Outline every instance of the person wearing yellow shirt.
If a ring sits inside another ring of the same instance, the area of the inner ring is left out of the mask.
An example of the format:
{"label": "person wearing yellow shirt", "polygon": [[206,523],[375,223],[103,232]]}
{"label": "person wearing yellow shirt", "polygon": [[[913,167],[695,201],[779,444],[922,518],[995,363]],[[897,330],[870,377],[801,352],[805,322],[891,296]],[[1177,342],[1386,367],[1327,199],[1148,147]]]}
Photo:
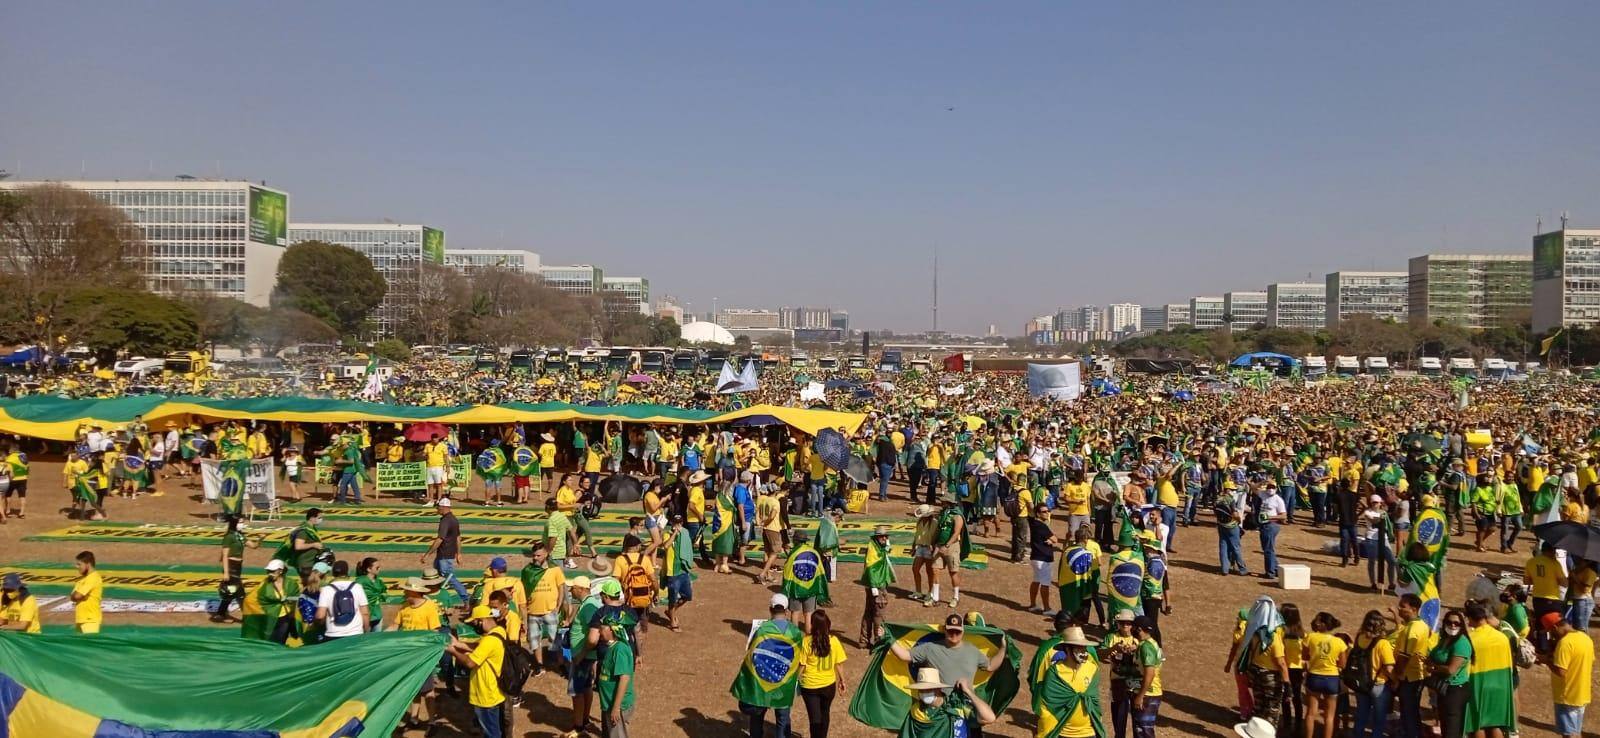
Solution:
{"label": "person wearing yellow shirt", "polygon": [[1543,660],[1551,673],[1551,687],[1557,733],[1564,738],[1579,738],[1583,733],[1584,712],[1591,701],[1595,646],[1590,634],[1574,628],[1557,613],[1549,613],[1540,624],[1551,633],[1556,640],[1556,645],[1552,654]]}
{"label": "person wearing yellow shirt", "polygon": [[447,653],[460,665],[470,670],[468,701],[473,709],[475,720],[484,735],[515,736],[511,710],[505,709],[506,695],[499,689],[498,678],[503,669],[508,635],[502,624],[505,614],[495,611],[486,603],[474,607],[468,619],[471,625],[483,635],[474,646],[460,640],[452,633]]}
{"label": "person wearing yellow shirt", "polygon": [[525,624],[522,620],[523,609],[528,598],[520,577],[507,575],[508,562],[502,557],[494,557],[484,573],[481,585],[481,601],[489,601],[494,593],[505,593],[507,604],[505,615],[505,626],[508,636],[515,642],[521,642],[521,635]]}
{"label": "person wearing yellow shirt", "polygon": [[37,634],[41,632],[41,626],[37,598],[29,592],[23,584],[20,574],[10,573],[5,575],[3,585],[3,593],[0,593],[0,629],[15,629],[30,634]]}
{"label": "person wearing yellow shirt", "polygon": [[0,499],[0,508],[6,508],[0,518],[4,519],[5,515],[10,514],[9,506],[12,498],[16,498],[18,507],[15,512],[18,519],[24,519],[27,490],[27,482],[29,475],[29,461],[15,441],[8,444],[4,462],[8,469],[11,483]]}
{"label": "person wearing yellow shirt", "polygon": [[449,447],[438,434],[434,434],[423,450],[426,472],[427,498],[426,503],[431,504],[445,494],[445,488],[448,481],[448,467]]}
{"label": "person wearing yellow shirt", "polygon": [[1420,735],[1422,728],[1422,702],[1425,679],[1429,672],[1427,660],[1436,640],[1432,628],[1419,616],[1423,603],[1419,596],[1412,592],[1400,595],[1395,611],[1401,625],[1392,636],[1395,658],[1394,672],[1403,735]]}
{"label": "person wearing yellow shirt", "polygon": [[1160,674],[1165,655],[1156,639],[1154,625],[1146,616],[1138,616],[1134,622],[1134,629],[1138,642],[1134,655],[1134,665],[1142,672],[1143,688],[1132,697],[1134,738],[1153,738],[1156,734],[1156,724],[1163,694]]}
{"label": "person wearing yellow shirt", "polygon": [[591,489],[597,488],[605,457],[604,448],[590,445],[585,448],[583,466],[584,477],[588,482]]}
{"label": "person wearing yellow shirt", "polygon": [[398,437],[388,445],[385,451],[385,461],[388,463],[402,463],[405,459],[405,448],[403,444],[403,438]]}
{"label": "person wearing yellow shirt", "polygon": [[82,551],[75,558],[75,564],[79,575],[75,582],[69,598],[74,604],[74,616],[77,632],[84,634],[95,634],[100,632],[102,620],[101,605],[103,593],[103,578],[96,570],[96,562],[94,554],[89,551]]}
{"label": "person wearing yellow shirt", "polygon": [[[402,607],[397,610],[394,616],[393,629],[399,631],[436,631],[443,625],[439,604],[427,595],[429,588],[419,577],[410,577],[399,586],[404,595]],[[437,685],[436,678],[430,673],[416,697],[406,711],[405,722],[409,725],[425,725],[430,723],[435,709],[433,695]]]}
{"label": "person wearing yellow shirt", "polygon": [[547,431],[540,434],[540,443],[536,450],[539,456],[541,472],[541,492],[548,494],[556,480],[555,471],[557,452],[554,435]]}
{"label": "person wearing yellow shirt", "polygon": [[[1523,580],[1532,599],[1532,621],[1540,623],[1545,614],[1564,612],[1563,594],[1568,584],[1568,579],[1562,563],[1556,558],[1552,549],[1546,543],[1540,542],[1534,555],[1525,563]],[[1541,630],[1534,633],[1533,638],[1536,648],[1541,652],[1548,652],[1547,633]]]}
{"label": "person wearing yellow shirt", "polygon": [[252,458],[257,459],[269,458],[272,454],[272,448],[263,430],[257,426],[248,436],[246,442],[246,449]]}
{"label": "person wearing yellow shirt", "polygon": [[[926,500],[927,504],[933,504],[941,478],[943,468],[948,452],[942,438],[936,438],[929,446],[927,452],[927,467],[923,474],[927,485]],[[915,495],[913,490],[913,500]]]}
{"label": "person wearing yellow shirt", "polygon": [[1336,723],[1338,700],[1342,687],[1339,676],[1346,663],[1348,644],[1331,632],[1341,625],[1336,618],[1327,612],[1319,612],[1312,620],[1310,633],[1302,640],[1303,657],[1306,672],[1305,687],[1304,735],[1309,738],[1313,735],[1315,724],[1320,720],[1322,724],[1321,738],[1332,738]]}
{"label": "person wearing yellow shirt", "polygon": [[536,670],[541,669],[545,644],[555,644],[560,622],[566,582],[563,567],[551,565],[549,552],[543,545],[537,544],[526,552],[531,561],[520,571],[520,579],[527,596],[525,607],[528,644],[533,654]]}
{"label": "person wearing yellow shirt", "polygon": [[1394,677],[1395,650],[1388,637],[1390,629],[1388,619],[1380,612],[1374,610],[1368,612],[1364,618],[1362,627],[1355,639],[1354,652],[1365,652],[1369,654],[1371,690],[1356,693],[1355,736],[1367,736],[1369,730],[1375,735],[1379,734],[1387,723],[1390,703],[1393,693],[1390,683]]}
{"label": "person wearing yellow shirt", "polygon": [[1068,515],[1068,534],[1075,534],[1080,527],[1091,523],[1091,484],[1086,479],[1082,470],[1073,470],[1068,482],[1062,486],[1063,505]]}

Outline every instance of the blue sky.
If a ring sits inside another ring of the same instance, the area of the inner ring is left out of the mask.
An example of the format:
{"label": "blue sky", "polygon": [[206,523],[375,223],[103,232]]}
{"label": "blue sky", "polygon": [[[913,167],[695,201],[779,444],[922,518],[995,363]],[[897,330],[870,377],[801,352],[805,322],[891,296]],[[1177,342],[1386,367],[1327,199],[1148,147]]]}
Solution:
{"label": "blue sky", "polygon": [[1565,208],[1576,225],[1600,224],[1600,58],[1592,32],[1600,23],[1598,3],[567,3],[74,3],[10,1],[0,7],[0,166],[28,178],[139,178],[182,174],[263,180],[290,191],[294,220],[418,220],[445,228],[451,247],[530,248],[550,263],[592,262],[708,309],[713,296],[724,306],[832,305],[850,310],[856,327],[927,328],[932,249],[942,254],[941,328],[1018,332],[1026,318],[1064,306],[1121,301],[1160,303],[1351,268],[1404,269],[1405,258],[1430,251],[1527,251],[1538,213],[1549,226]]}

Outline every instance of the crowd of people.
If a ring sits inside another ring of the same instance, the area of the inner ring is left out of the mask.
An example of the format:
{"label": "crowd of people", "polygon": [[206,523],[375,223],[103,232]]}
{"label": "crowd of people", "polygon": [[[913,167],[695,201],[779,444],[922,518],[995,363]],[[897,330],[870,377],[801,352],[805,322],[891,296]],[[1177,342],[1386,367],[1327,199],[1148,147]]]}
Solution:
{"label": "crowd of people", "polygon": [[[860,430],[843,433],[856,467],[827,464],[818,439],[790,428],[582,423],[449,428],[421,439],[380,422],[319,426],[241,422],[185,427],[85,428],[65,462],[69,492],[90,485],[80,515],[104,517],[107,495],[153,493],[195,471],[202,458],[236,454],[277,460],[295,499],[325,483],[335,491],[325,507],[362,504],[372,462],[421,461],[428,481],[414,499],[439,511],[439,524],[421,576],[387,583],[378,559],[341,560],[321,543],[322,508],[311,509],[252,585],[242,575],[249,536],[236,515],[226,517],[221,618],[241,599],[244,635],[302,646],[382,630],[446,630],[453,641],[406,719],[419,725],[438,719],[438,699],[464,697],[483,736],[513,735],[512,716],[526,679],[559,672],[571,699],[568,734],[629,735],[643,635],[653,626],[679,631],[698,571],[779,584],[750,643],[773,637],[795,645],[797,666],[778,690],[731,690],[757,738],[772,712],[777,736],[788,736],[794,698],[804,702],[810,735],[826,738],[834,696],[847,694],[846,651],[828,611],[838,585],[838,524],[854,515],[912,515],[910,588],[892,558],[890,526],[875,527],[856,585],[865,607],[855,645],[906,662],[912,696],[900,734],[920,738],[978,735],[997,718],[977,675],[1006,668],[1006,639],[985,653],[966,634],[983,616],[962,610],[962,565],[975,547],[1031,567],[1025,608],[1051,620],[1055,631],[1019,671],[1039,737],[1150,736],[1161,730],[1164,619],[1175,617],[1176,577],[1166,560],[1183,546],[1217,546],[1216,570],[1183,574],[1184,602],[1200,601],[1207,576],[1285,576],[1276,545],[1287,526],[1329,530],[1329,565],[1364,566],[1376,609],[1343,613],[1318,605],[1315,588],[1283,602],[1265,596],[1241,610],[1222,669],[1236,677],[1240,736],[1384,735],[1516,735],[1522,670],[1549,670],[1557,733],[1583,735],[1595,653],[1590,636],[1597,554],[1547,546],[1533,530],[1560,521],[1587,526],[1600,503],[1597,386],[1565,376],[1463,387],[1423,380],[1234,383],[1169,376],[1122,378],[1112,392],[1068,404],[1032,397],[1017,376],[936,373],[860,379],[816,404],[868,415]],[[495,557],[479,575],[458,572],[461,528],[453,509],[465,505],[541,507],[549,516],[521,568]],[[562,377],[495,384],[500,398],[635,401],[704,406],[727,402],[695,379],[663,377],[624,393],[604,380]],[[1443,583],[1453,547],[1504,554],[1524,568],[1520,580],[1449,592]],[[424,404],[485,400],[444,365],[402,367],[401,399]],[[620,551],[597,551],[592,522],[599,510],[625,507],[631,517]],[[775,368],[749,401],[796,405],[800,370]],[[23,582],[6,579],[0,625],[37,628]],[[518,462],[466,484],[451,461],[497,451]],[[935,622],[942,637],[909,647],[885,637],[887,622]],[[617,474],[642,480],[639,502],[609,502],[602,483]],[[15,444],[6,459],[13,490],[27,478],[28,456]],[[82,597],[80,611],[100,598],[88,552]],[[815,535],[794,522],[815,517]]]}

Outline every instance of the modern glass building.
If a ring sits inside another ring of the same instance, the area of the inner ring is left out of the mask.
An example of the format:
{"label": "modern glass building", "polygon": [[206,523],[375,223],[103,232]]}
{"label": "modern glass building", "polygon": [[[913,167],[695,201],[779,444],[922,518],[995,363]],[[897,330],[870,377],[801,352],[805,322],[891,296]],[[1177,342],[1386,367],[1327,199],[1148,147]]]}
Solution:
{"label": "modern glass building", "polygon": [[[603,277],[602,286],[605,293],[607,309],[637,313],[645,315],[650,315],[650,296],[648,279],[640,277]],[[622,299],[616,299],[620,295]]]}
{"label": "modern glass building", "polygon": [[150,248],[142,270],[148,288],[157,293],[202,293],[239,299],[266,307],[276,281],[278,261],[289,241],[286,231],[289,198],[287,192],[244,181],[211,181],[186,178],[169,181],[76,181],[48,182],[0,181],[0,188],[15,190],[43,184],[57,184],[84,190],[98,199],[122,210],[141,231]]}
{"label": "modern glass building", "polygon": [[1534,236],[1532,260],[1532,329],[1536,335],[1558,327],[1577,327],[1590,328],[1600,324],[1600,229],[1563,229]]}
{"label": "modern glass building", "polygon": [[290,241],[294,243],[315,240],[343,246],[365,254],[389,286],[384,298],[372,317],[376,335],[380,337],[391,337],[404,324],[414,319],[418,296],[418,287],[423,263],[444,264],[444,231],[424,225],[383,223],[294,223],[289,226]]}
{"label": "modern glass building", "polygon": [[1139,332],[1142,328],[1142,309],[1139,304],[1127,303],[1117,303],[1108,305],[1105,310],[1105,319],[1104,327],[1114,334],[1126,334]]}
{"label": "modern glass building", "polygon": [[1321,283],[1292,282],[1269,284],[1267,292],[1268,309],[1266,322],[1268,327],[1312,330],[1324,327],[1326,319],[1326,286]]}
{"label": "modern glass building", "polygon": [[1415,323],[1448,322],[1472,329],[1482,329],[1523,314],[1532,304],[1532,256],[1528,254],[1429,254],[1410,258],[1408,266],[1408,303],[1409,321]]}
{"label": "modern glass building", "polygon": [[[1189,304],[1189,324],[1198,330],[1209,330],[1223,327],[1223,317],[1225,313],[1225,301],[1223,297],[1201,296],[1191,297]],[[1169,316],[1169,326],[1174,324]]]}
{"label": "modern glass building", "polygon": [[481,269],[497,267],[538,277],[540,270],[540,254],[518,249],[447,249],[444,258],[444,264],[468,276]]}
{"label": "modern glass building", "polygon": [[1390,319],[1404,323],[1408,317],[1408,272],[1378,272],[1340,271],[1327,274],[1325,278],[1326,306],[1326,326],[1332,328],[1342,320],[1355,315],[1367,315],[1381,320]]}
{"label": "modern glass building", "polygon": [[1224,294],[1224,311],[1229,317],[1231,330],[1238,331],[1249,330],[1258,324],[1265,324],[1268,316],[1268,296],[1266,291],[1235,291]]}
{"label": "modern glass building", "polygon": [[599,293],[603,289],[604,275],[603,270],[592,265],[581,264],[562,266],[542,266],[538,271],[545,285],[570,293],[582,295],[591,295]]}

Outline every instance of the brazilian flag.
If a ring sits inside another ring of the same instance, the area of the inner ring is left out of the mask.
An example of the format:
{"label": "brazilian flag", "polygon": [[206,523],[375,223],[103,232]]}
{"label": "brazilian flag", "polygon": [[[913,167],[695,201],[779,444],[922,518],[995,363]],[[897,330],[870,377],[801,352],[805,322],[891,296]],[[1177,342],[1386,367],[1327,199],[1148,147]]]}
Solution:
{"label": "brazilian flag", "polygon": [[1030,685],[1039,726],[1035,734],[1044,738],[1059,738],[1069,719],[1081,706],[1096,736],[1111,736],[1103,722],[1103,710],[1100,698],[1102,677],[1100,664],[1092,659],[1079,666],[1067,663],[1064,652],[1056,651],[1052,653],[1043,653],[1034,660],[1034,673],[1030,675]]}
{"label": "brazilian flag", "polygon": [[1397,579],[1400,586],[1405,589],[1414,590],[1422,602],[1418,617],[1429,625],[1430,630],[1437,632],[1442,617],[1442,605],[1436,581],[1437,570],[1431,561],[1419,561],[1401,560],[1397,568]]}
{"label": "brazilian flag", "polygon": [[148,465],[142,457],[134,454],[125,454],[119,462],[122,467],[124,478],[132,482],[136,489],[144,489],[150,486],[150,481]]}
{"label": "brazilian flag", "polygon": [[535,477],[540,475],[541,469],[537,453],[532,449],[524,445],[519,445],[513,449],[511,456],[511,468],[514,476],[523,477]]}
{"label": "brazilian flag", "polygon": [[785,620],[769,620],[757,627],[751,637],[749,646],[738,673],[730,686],[730,692],[741,704],[786,709],[792,706],[800,667],[803,661],[803,634],[797,625]]}
{"label": "brazilian flag", "polygon": [[297,576],[285,575],[282,595],[265,579],[246,595],[241,604],[241,638],[257,640],[269,640],[281,618],[290,616],[299,595],[299,585]]}
{"label": "brazilian flag", "polygon": [[715,555],[732,555],[737,547],[736,539],[737,535],[734,524],[736,515],[733,500],[724,492],[716,496],[714,505],[711,510],[712,518],[710,522],[711,548]]}
{"label": "brazilian flag", "polygon": [[1099,589],[1100,579],[1100,569],[1094,553],[1085,547],[1075,546],[1064,553],[1058,564],[1056,583],[1059,591],[1062,610],[1069,613],[1076,613],[1089,604]]}
{"label": "brazilian flag", "polygon": [[791,601],[815,598],[821,601],[830,600],[829,586],[825,568],[820,554],[811,544],[805,543],[797,546],[790,552],[783,566],[783,576],[782,591]]}
{"label": "brazilian flag", "polygon": [[1427,548],[1430,560],[1434,564],[1436,579],[1441,577],[1450,539],[1450,524],[1444,513],[1435,507],[1425,509],[1418,515],[1410,532],[1410,543],[1420,542]]}
{"label": "brazilian flag", "polygon": [[475,460],[475,464],[480,476],[491,481],[497,481],[503,477],[508,470],[508,462],[505,453],[498,447],[490,447],[479,454]]}
{"label": "brazilian flag", "polygon": [[[849,715],[863,724],[886,730],[898,729],[917,698],[909,686],[915,681],[910,664],[894,655],[890,646],[896,642],[909,650],[918,644],[928,642],[943,643],[942,625],[890,623],[885,625],[886,636],[873,647],[870,661],[850,704]],[[1006,654],[999,669],[993,672],[978,670],[973,688],[998,714],[1004,712],[1019,691],[1022,654],[1013,641],[1006,639],[1003,644]],[[976,647],[988,660],[1001,650],[1003,630],[994,627],[969,623],[964,629],[963,642]]]}
{"label": "brazilian flag", "polygon": [[1142,614],[1141,596],[1146,570],[1146,563],[1143,556],[1137,550],[1126,548],[1111,556],[1109,568],[1109,596],[1110,606],[1109,618],[1125,610],[1132,611],[1136,614]]}
{"label": "brazilian flag", "polygon": [[241,514],[246,487],[246,479],[251,467],[251,460],[247,458],[237,458],[235,454],[220,463],[219,502],[225,516],[237,516]]}
{"label": "brazilian flag", "polygon": [[877,588],[881,591],[887,590],[889,584],[895,582],[896,578],[892,564],[889,558],[887,544],[880,544],[876,538],[868,539],[865,550],[863,572],[861,582],[865,586]]}
{"label": "brazilian flag", "polygon": [[[286,649],[274,643],[238,638],[233,632],[216,629],[137,629],[109,630],[91,638],[65,633],[0,633],[0,736],[189,736],[211,738],[331,738],[335,736],[386,736],[393,732],[417,692],[433,670],[448,639],[437,632],[377,633],[306,649]],[[92,665],[95,678],[84,679],[86,665]]]}

